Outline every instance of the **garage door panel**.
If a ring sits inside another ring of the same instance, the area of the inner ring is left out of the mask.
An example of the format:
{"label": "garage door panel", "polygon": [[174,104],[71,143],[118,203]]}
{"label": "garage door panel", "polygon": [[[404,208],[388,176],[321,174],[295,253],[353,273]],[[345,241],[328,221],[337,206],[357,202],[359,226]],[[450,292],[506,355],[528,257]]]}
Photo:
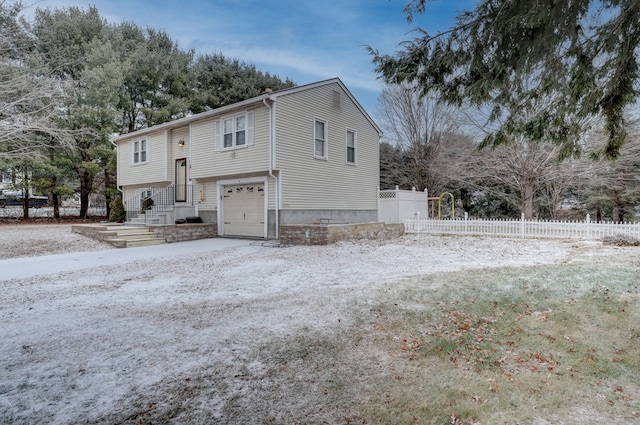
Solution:
{"label": "garage door panel", "polygon": [[264,206],[265,198],[264,183],[257,184],[249,184],[225,186],[223,193],[224,223],[224,235],[229,236],[264,237]]}

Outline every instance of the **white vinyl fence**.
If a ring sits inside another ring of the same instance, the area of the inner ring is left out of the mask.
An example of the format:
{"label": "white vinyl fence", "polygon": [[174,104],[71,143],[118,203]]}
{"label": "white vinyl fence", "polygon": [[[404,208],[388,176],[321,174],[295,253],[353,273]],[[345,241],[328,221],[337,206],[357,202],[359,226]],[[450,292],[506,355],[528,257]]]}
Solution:
{"label": "white vinyl fence", "polygon": [[624,236],[640,240],[640,224],[636,223],[631,224],[615,223],[591,222],[589,214],[584,221],[549,221],[525,220],[523,215],[520,220],[512,219],[508,220],[494,219],[477,219],[441,220],[410,217],[405,219],[405,233],[422,233],[468,235],[482,235],[529,238],[558,238],[595,240],[608,237]]}
{"label": "white vinyl fence", "polygon": [[423,192],[415,190],[400,190],[397,185],[395,190],[378,190],[378,221],[389,224],[394,223],[402,223],[405,217],[428,218],[428,198],[427,189]]}

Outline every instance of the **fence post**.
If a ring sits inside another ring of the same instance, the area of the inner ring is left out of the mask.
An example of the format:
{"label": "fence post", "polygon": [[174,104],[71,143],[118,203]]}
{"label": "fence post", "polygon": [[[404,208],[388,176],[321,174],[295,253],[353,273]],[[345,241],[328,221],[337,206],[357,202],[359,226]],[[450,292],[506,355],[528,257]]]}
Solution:
{"label": "fence post", "polygon": [[465,231],[465,233],[468,233],[468,212],[465,211],[464,214]]}
{"label": "fence post", "polygon": [[586,236],[589,241],[591,238],[591,233],[590,218],[590,214],[587,214],[586,217],[585,221],[586,225]]}
{"label": "fence post", "polygon": [[521,215],[521,237],[524,238],[525,236],[525,215],[523,212]]}
{"label": "fence post", "polygon": [[400,186],[396,185],[395,190],[395,200],[396,204],[395,213],[395,222],[400,222],[400,217],[401,219],[400,212],[400,198],[399,187]]}
{"label": "fence post", "polygon": [[429,213],[428,196],[428,190],[426,187],[424,190],[424,194],[426,202],[426,213],[425,218],[428,219],[429,217]]}
{"label": "fence post", "polygon": [[381,220],[381,210],[380,191],[380,186],[378,186],[377,189],[377,221],[380,222]]}
{"label": "fence post", "polygon": [[416,189],[414,185],[412,188],[412,204],[413,216],[416,217]]}

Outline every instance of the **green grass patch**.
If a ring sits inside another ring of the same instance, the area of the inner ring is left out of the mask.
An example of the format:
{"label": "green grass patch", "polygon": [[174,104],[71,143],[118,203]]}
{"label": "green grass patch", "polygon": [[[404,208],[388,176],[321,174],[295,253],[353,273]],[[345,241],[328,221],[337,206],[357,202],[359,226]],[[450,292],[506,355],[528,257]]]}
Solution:
{"label": "green grass patch", "polygon": [[[396,369],[402,371],[391,385],[382,385],[391,396],[381,396],[366,407],[363,416],[372,418],[372,423],[429,423],[438,424],[461,423],[531,423],[539,419],[559,418],[566,423],[607,423],[640,420],[637,388],[640,375],[640,304],[638,298],[637,267],[612,267],[561,266],[479,271],[444,275],[439,289],[433,289],[433,276],[405,286],[393,303],[396,309],[387,309],[390,314],[378,329],[390,335],[387,341],[396,341],[387,347],[394,359]],[[422,400],[416,409],[410,408],[412,400]]]}

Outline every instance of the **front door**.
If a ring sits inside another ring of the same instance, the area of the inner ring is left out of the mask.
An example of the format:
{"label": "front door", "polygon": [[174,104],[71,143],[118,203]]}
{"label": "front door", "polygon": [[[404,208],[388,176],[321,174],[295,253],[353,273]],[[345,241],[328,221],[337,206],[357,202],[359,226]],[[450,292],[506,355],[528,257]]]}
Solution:
{"label": "front door", "polygon": [[187,161],[185,157],[181,159],[177,159],[175,165],[175,202],[187,202]]}

